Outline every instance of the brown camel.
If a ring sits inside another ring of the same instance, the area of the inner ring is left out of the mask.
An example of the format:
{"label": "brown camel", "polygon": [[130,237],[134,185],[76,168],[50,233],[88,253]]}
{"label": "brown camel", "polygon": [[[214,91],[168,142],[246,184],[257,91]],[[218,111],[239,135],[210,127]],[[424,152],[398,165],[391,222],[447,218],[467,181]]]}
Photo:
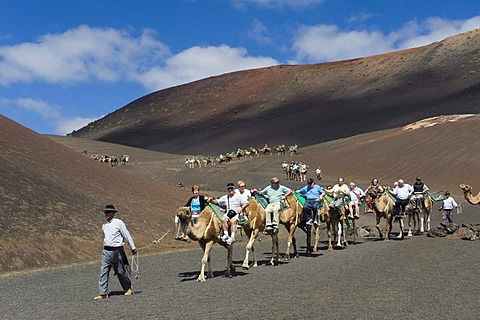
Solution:
{"label": "brown camel", "polygon": [[206,280],[205,275],[205,265],[208,264],[208,269],[207,278],[213,277],[213,275],[210,263],[210,252],[214,243],[217,243],[226,248],[228,252],[227,255],[227,265],[225,273],[226,278],[232,276],[231,272],[236,271],[232,261],[233,249],[231,245],[228,245],[219,238],[220,233],[222,229],[221,225],[222,223],[220,219],[211,207],[208,206],[199,214],[197,222],[193,225],[192,216],[192,212],[190,207],[181,207],[177,209],[176,214],[179,219],[181,228],[186,235],[191,239],[198,242],[204,253],[202,260],[201,270],[197,281],[202,282]]}
{"label": "brown camel", "polygon": [[[246,210],[247,210],[248,223],[244,224],[243,228],[249,240],[246,246],[246,255],[242,267],[249,270],[249,255],[251,251],[252,257],[253,261],[252,266],[257,267],[258,266],[255,254],[254,247],[254,243],[260,232],[264,229],[265,223],[265,211],[259,202],[253,197],[252,197]],[[278,244],[277,247],[277,255],[279,255],[278,250]],[[273,249],[272,251],[272,257],[273,255]]]}
{"label": "brown camel", "polygon": [[[424,205],[420,206],[414,206],[411,200],[408,204],[406,208],[406,213],[408,217],[409,230],[407,236],[411,236],[415,233],[420,234],[425,231],[425,224],[427,232],[431,229],[430,220],[430,216],[433,205],[431,197],[426,193],[424,201]],[[412,219],[413,221],[413,231],[412,228]]]}
{"label": "brown camel", "polygon": [[[279,212],[279,222],[285,226],[289,235],[287,242],[286,252],[284,256],[284,260],[290,260],[290,248],[293,244],[294,256],[298,258],[298,252],[296,246],[296,240],[294,236],[297,226],[301,219],[302,213],[302,207],[297,198],[293,194],[285,199],[285,205],[287,208]],[[253,196],[247,208],[249,224],[243,228],[249,237],[249,241],[247,244],[247,253],[242,267],[247,268],[249,267],[249,262],[248,258],[249,254],[249,248],[251,248],[253,254],[253,244],[260,231],[262,231],[264,226],[265,210]],[[278,232],[271,235],[272,239],[272,256],[270,262],[273,265],[280,261],[279,255]],[[253,266],[256,266],[255,256],[253,257],[254,261]]]}
{"label": "brown camel", "polygon": [[[379,192],[373,188],[368,187],[366,193],[370,195],[373,201],[373,207],[376,214],[376,227],[380,234],[380,238],[384,238],[385,241],[389,241],[389,237],[393,226],[392,226],[395,215],[395,203],[388,191],[388,187],[386,187],[384,192]],[[398,220],[400,229],[399,239],[403,239],[403,218],[395,218]],[[385,239],[380,226],[380,221],[382,217],[386,219],[385,230]]]}
{"label": "brown camel", "polygon": [[292,194],[286,198],[285,203],[288,208],[283,210],[279,212],[279,222],[285,226],[289,235],[287,242],[287,246],[286,251],[284,258],[286,260],[290,260],[290,248],[293,244],[294,253],[294,257],[298,257],[298,251],[296,247],[296,240],[294,236],[298,224],[301,220],[302,216],[302,206],[296,196]]}
{"label": "brown camel", "polygon": [[460,184],[459,186],[462,190],[464,194],[464,196],[468,203],[473,204],[471,205],[476,205],[480,204],[480,192],[475,196],[473,196],[472,191],[472,187],[469,185],[464,184]]}

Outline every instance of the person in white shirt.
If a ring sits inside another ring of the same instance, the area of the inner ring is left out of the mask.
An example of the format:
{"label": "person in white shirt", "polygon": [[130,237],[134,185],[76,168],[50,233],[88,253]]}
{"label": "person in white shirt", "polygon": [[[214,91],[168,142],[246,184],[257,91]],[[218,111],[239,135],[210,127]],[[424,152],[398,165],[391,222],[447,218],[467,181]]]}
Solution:
{"label": "person in white shirt", "polygon": [[[245,182],[243,180],[239,180],[237,183],[237,189],[235,189],[236,194],[241,198],[243,203],[247,203],[249,202],[251,198],[251,194],[250,190],[247,189],[246,186]],[[239,215],[239,221],[242,222],[245,218],[245,209],[243,209],[243,210]]]}
{"label": "person in white shirt", "polygon": [[413,192],[413,189],[411,185],[404,183],[404,180],[400,179],[398,181],[398,186],[395,187],[392,193],[395,197],[396,198],[395,207],[395,211],[397,216],[403,217],[405,216],[405,212],[406,206],[408,203],[409,199]]}
{"label": "person in white shirt", "polygon": [[339,179],[338,177],[338,183],[334,185],[331,189],[325,189],[325,193],[333,197],[334,198],[330,204],[329,203],[330,210],[336,210],[340,216],[341,220],[343,217],[342,218],[343,214],[342,206],[345,206],[345,198],[349,198],[349,190],[348,185],[344,184],[344,180],[341,176]]}
{"label": "person in white shirt", "polygon": [[[250,204],[238,195],[235,191],[235,185],[231,182],[227,184],[227,194],[218,199],[208,198],[208,201],[226,209],[224,214],[222,218],[222,223],[223,235],[220,239],[225,242],[229,245],[232,245],[235,241],[235,235],[237,227],[237,223],[239,218],[239,214]],[[230,221],[230,235],[229,237],[228,230],[228,221]]]}
{"label": "person in white shirt", "polygon": [[119,280],[121,285],[125,292],[124,295],[130,295],[133,293],[127,269],[128,261],[123,245],[126,241],[131,248],[132,254],[136,254],[137,252],[133,239],[126,227],[125,223],[121,220],[114,217],[117,211],[113,205],[106,205],[104,211],[106,221],[103,223],[102,228],[104,235],[104,239],[103,243],[104,247],[102,251],[99,281],[99,295],[94,298],[96,300],[104,299],[108,298],[108,290],[109,274],[112,267]]}
{"label": "person in white shirt", "polygon": [[452,212],[454,208],[458,207],[458,205],[455,201],[450,195],[449,191],[445,191],[445,198],[442,202],[442,204],[440,208],[439,207],[439,211],[443,211],[443,217],[442,222],[450,223],[454,223],[453,220],[453,216]]}
{"label": "person in white shirt", "polygon": [[350,182],[349,187],[350,202],[349,203],[349,215],[348,217],[354,219],[352,218],[358,219],[359,217],[359,202],[365,198],[365,194],[363,190],[357,186],[354,182]]}

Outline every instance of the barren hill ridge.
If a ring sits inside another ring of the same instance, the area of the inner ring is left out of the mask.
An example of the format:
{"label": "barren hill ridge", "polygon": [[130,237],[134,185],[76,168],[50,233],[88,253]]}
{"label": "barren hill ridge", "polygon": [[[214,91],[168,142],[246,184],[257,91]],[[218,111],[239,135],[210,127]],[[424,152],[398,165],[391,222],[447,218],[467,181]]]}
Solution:
{"label": "barren hill ridge", "polygon": [[306,146],[363,133],[398,127],[423,119],[446,114],[479,113],[480,83],[480,30],[473,30],[427,46],[370,57],[330,63],[303,65],[284,65],[230,73],[155,92],[133,102],[73,133],[74,137],[82,137],[178,154],[208,154],[221,152],[232,146],[239,147],[260,146],[267,142],[271,144],[284,143]]}

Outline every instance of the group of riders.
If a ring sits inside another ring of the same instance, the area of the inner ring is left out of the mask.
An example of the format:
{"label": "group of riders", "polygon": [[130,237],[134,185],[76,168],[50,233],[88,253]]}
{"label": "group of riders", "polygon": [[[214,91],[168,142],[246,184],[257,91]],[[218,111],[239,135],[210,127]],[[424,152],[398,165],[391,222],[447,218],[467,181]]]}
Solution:
{"label": "group of riders", "polygon": [[116,166],[120,164],[123,165],[128,165],[129,161],[129,155],[125,154],[120,155],[122,156],[112,155],[103,155],[101,156],[97,154],[93,155],[90,155],[91,159],[104,163],[108,164],[112,166]]}
{"label": "group of riders", "polygon": [[[307,181],[307,185],[296,191],[282,185],[277,177],[273,177],[270,181],[270,185],[260,190],[256,189],[248,190],[243,180],[238,181],[236,186],[230,181],[227,185],[227,194],[217,199],[199,195],[199,188],[197,184],[192,187],[193,195],[184,206],[191,207],[194,221],[209,202],[222,207],[226,211],[221,218],[223,233],[220,239],[230,245],[235,242],[235,235],[238,224],[243,224],[248,218],[247,209],[251,197],[257,195],[266,199],[264,233],[269,234],[279,232],[279,212],[286,207],[285,199],[295,193],[304,197],[303,216],[306,225],[320,225],[319,213],[324,197],[328,197],[329,210],[338,212],[341,221],[346,218],[351,219],[358,219],[359,217],[361,203],[365,202],[367,207],[366,213],[374,212],[373,200],[370,195],[360,188],[353,181],[348,184],[340,177],[335,185],[323,188],[310,177]],[[388,187],[388,191],[395,200],[395,215],[400,218],[405,216],[406,207],[410,200],[414,208],[425,208],[424,200],[429,189],[419,176],[413,185],[408,185],[402,178],[395,182],[393,188]],[[379,183],[378,179],[374,178],[367,190],[379,193],[386,191]],[[317,180],[321,180],[321,171],[318,167]],[[177,239],[185,240],[186,236],[177,234]]]}

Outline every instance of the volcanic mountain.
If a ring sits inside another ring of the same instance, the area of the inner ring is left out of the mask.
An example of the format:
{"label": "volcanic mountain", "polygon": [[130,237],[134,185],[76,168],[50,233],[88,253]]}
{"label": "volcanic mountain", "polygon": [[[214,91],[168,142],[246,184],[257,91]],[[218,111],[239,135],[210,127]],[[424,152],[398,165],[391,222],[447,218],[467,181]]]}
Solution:
{"label": "volcanic mountain", "polygon": [[329,63],[302,65],[284,65],[230,73],[155,92],[139,99],[71,134],[75,137],[82,137],[154,150],[180,154],[216,154],[241,147],[286,144],[297,144],[302,147],[359,134],[403,126],[416,121],[440,115],[476,113],[480,112],[480,30],[476,29],[423,47],[363,58]]}

